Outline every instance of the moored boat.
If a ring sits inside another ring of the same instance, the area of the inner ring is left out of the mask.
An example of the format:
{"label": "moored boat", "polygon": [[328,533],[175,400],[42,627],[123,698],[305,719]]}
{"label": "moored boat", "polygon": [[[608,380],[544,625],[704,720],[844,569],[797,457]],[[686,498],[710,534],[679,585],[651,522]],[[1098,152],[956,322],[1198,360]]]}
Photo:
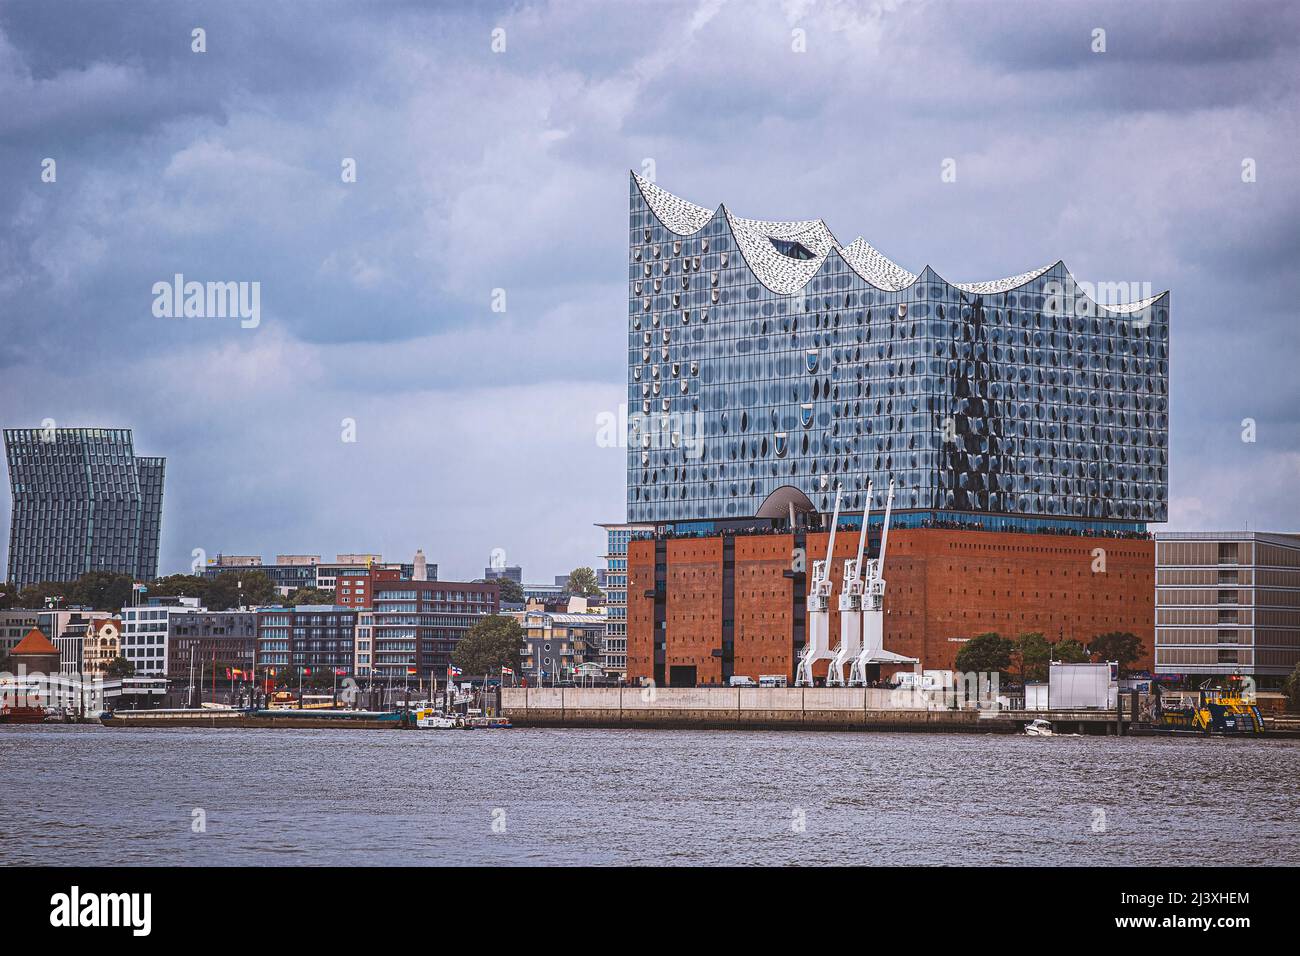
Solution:
{"label": "moored boat", "polygon": [[513,725],[509,719],[504,717],[472,717],[467,720],[465,725],[467,729],[511,729]]}
{"label": "moored boat", "polygon": [[421,729],[455,729],[458,725],[457,718],[442,713],[432,709],[423,709],[415,713],[417,727]]}
{"label": "moored boat", "polygon": [[0,724],[6,723],[19,724],[33,724],[42,723],[47,715],[45,708],[29,706],[6,706],[0,707]]}

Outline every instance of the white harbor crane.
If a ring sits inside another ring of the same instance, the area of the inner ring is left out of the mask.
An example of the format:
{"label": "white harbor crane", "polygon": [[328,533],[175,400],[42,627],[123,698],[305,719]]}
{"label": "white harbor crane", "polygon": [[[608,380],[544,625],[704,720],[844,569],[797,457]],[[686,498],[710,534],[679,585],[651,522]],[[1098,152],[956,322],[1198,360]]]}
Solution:
{"label": "white harbor crane", "polygon": [[843,583],[839,600],[840,622],[841,627],[840,640],[828,669],[826,686],[845,686],[845,673],[862,651],[862,615],[864,583],[861,576],[863,556],[867,535],[870,507],[874,486],[869,480],[856,559],[845,559],[843,570]]}
{"label": "white harbor crane", "polygon": [[894,493],[894,482],[891,478],[887,494],[885,513],[878,558],[867,561],[861,616],[862,649],[852,664],[848,686],[866,686],[868,666],[883,664],[918,664],[919,660],[888,651],[883,648],[883,602],[885,587],[883,572]]}
{"label": "white harbor crane", "polygon": [[829,647],[829,603],[833,588],[830,571],[842,492],[842,487],[837,490],[826,560],[814,562],[811,584],[807,597],[807,617],[808,639],[797,668],[795,686],[800,687],[814,686],[813,671],[814,664],[821,660],[829,660],[834,656]]}

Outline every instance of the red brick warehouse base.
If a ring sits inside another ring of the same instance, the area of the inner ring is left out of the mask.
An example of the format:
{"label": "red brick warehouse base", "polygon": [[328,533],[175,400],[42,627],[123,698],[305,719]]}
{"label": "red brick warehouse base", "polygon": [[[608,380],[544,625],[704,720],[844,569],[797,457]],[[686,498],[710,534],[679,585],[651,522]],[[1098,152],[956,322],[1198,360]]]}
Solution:
{"label": "red brick warehouse base", "polygon": [[[1144,653],[1134,666],[1150,669],[1154,631],[1154,542],[1149,540],[960,530],[892,528],[885,568],[885,648],[921,659],[924,669],[951,669],[962,642],[979,633],[996,632],[1008,638],[1037,630],[1053,641],[1072,638],[1084,642],[1107,631],[1128,631],[1141,638]],[[802,606],[807,577],[793,572],[794,534],[632,540],[628,550],[628,678],[672,683],[673,667],[680,681],[693,668],[697,683],[723,683],[724,624],[731,634],[732,675],[754,677],[780,673],[793,680],[796,652],[807,636]],[[832,576],[837,597],[842,584],[843,559],[856,555],[857,534],[841,532],[837,537]],[[827,532],[802,534],[806,570],[825,555]],[[838,601],[832,598],[830,630],[833,644],[839,635]],[[663,589],[656,595],[655,566],[657,549],[663,564]],[[1094,571],[1098,548],[1104,552],[1104,572]],[[661,641],[662,659],[656,669],[654,635]]]}

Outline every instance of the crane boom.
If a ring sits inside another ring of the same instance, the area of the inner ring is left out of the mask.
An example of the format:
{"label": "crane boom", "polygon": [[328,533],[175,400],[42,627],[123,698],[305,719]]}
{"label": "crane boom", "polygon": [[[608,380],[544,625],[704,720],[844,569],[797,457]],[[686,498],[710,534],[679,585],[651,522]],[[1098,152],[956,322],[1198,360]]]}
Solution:
{"label": "crane boom", "polygon": [[887,495],[887,498],[878,565],[879,570],[878,576],[883,577],[883,571],[886,554],[887,539],[888,535],[892,508],[892,502],[894,498],[894,481],[891,477]]}
{"label": "crane boom", "polygon": [[873,483],[869,479],[868,488],[866,494],[866,502],[863,515],[855,567],[860,573],[867,534],[868,521],[873,491]]}
{"label": "crane boom", "polygon": [[832,558],[837,527],[842,491],[842,486],[837,489],[832,524],[828,545],[826,561],[826,566],[828,575]]}

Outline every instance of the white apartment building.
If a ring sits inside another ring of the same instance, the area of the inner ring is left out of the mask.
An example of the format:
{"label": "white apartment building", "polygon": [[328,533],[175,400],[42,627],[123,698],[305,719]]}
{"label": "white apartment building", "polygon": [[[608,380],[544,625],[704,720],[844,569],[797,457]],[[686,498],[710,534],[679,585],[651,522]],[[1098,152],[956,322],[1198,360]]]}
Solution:
{"label": "white apartment building", "polygon": [[198,613],[207,610],[201,607],[197,598],[180,598],[178,606],[148,606],[123,608],[120,615],[123,626],[121,638],[121,654],[134,665],[136,677],[166,677],[168,664],[167,658],[169,621],[173,615]]}

